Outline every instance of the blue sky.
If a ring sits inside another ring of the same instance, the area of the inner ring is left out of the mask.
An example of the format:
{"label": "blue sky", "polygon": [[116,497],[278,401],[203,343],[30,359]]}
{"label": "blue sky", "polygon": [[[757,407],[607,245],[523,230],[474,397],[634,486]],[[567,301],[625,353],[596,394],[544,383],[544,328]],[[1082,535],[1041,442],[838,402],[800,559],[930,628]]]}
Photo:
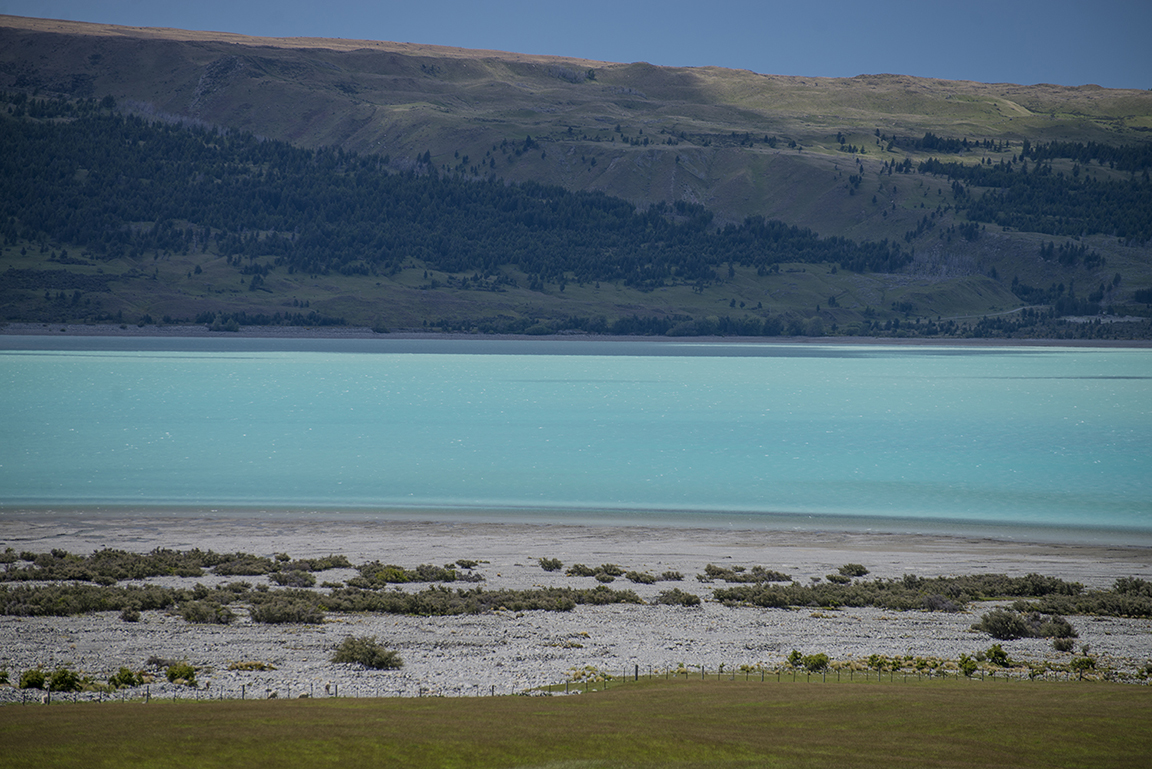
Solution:
{"label": "blue sky", "polygon": [[553,3],[522,0],[402,0],[319,2],[315,0],[187,0],[0,0],[0,13],[139,26],[160,26],[272,36],[336,37],[425,43],[616,61],[691,66],[714,65],[782,75],[829,76],[887,73],[989,82],[1093,84],[1118,88],[1152,89],[1152,0],[962,0],[947,2],[902,0],[786,2],[739,0],[666,0],[659,2],[593,0]]}

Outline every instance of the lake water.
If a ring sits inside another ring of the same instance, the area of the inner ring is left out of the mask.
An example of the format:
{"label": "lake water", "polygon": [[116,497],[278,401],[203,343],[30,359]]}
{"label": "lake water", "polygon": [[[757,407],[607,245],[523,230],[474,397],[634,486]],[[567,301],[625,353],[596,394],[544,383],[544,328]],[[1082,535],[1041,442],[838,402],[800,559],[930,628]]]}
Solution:
{"label": "lake water", "polygon": [[922,531],[1152,545],[1152,350],[565,341],[68,338],[0,336],[0,515],[21,510],[177,510],[470,518],[567,522],[660,523],[699,526]]}

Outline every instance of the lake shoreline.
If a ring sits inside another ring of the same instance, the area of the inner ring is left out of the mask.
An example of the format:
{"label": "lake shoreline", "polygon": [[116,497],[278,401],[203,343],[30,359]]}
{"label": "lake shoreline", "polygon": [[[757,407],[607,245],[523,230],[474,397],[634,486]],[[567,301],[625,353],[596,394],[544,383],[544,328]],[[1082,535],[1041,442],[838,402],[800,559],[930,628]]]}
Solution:
{"label": "lake shoreline", "polygon": [[[995,640],[970,628],[993,604],[974,604],[957,613],[850,608],[825,610],[730,607],[712,600],[712,590],[725,584],[698,580],[706,566],[765,566],[806,584],[852,562],[866,566],[869,580],[1004,572],[1012,577],[1036,573],[1107,589],[1120,577],[1152,578],[1152,548],[1009,542],[976,538],[831,532],[786,532],[443,521],[343,521],[269,517],[229,520],[202,517],[108,518],[64,513],[40,520],[0,515],[0,542],[18,552],[46,552],[53,547],[84,555],[106,547],[146,553],[155,548],[313,557],[338,553],[356,564],[377,560],[409,568],[474,560],[482,582],[464,584],[461,589],[593,588],[598,580],[564,574],[569,566],[609,564],[655,575],[679,571],[683,579],[640,585],[620,576],[608,588],[634,591],[646,604],[581,605],[568,612],[495,610],[480,615],[434,616],[330,614],[322,625],[263,625],[252,621],[241,607],[232,625],[189,625],[174,612],[145,611],[140,623],[124,623],[115,611],[68,617],[0,617],[0,668],[15,672],[66,665],[102,680],[122,666],[140,670],[151,656],[186,660],[201,670],[198,677],[210,696],[321,696],[334,689],[346,696],[472,696],[519,691],[566,680],[585,668],[613,675],[674,669],[681,663],[695,669],[778,668],[793,649],[862,665],[871,654],[955,660],[988,648]],[[1152,656],[1152,619],[1069,617],[1084,645],[1115,670],[1139,671]],[[398,652],[406,664],[400,671],[370,671],[329,661],[334,646],[349,635],[375,637]],[[1062,665],[1072,657],[1053,650],[1050,638],[1002,641],[1012,659]],[[209,574],[199,578],[158,577],[140,581],[170,587],[214,586],[239,579],[277,589],[264,577],[219,577]],[[704,604],[694,607],[655,605],[658,592],[672,588],[700,596]],[[317,573],[318,582],[340,582],[357,575],[351,568]],[[160,677],[151,696],[195,696],[191,691],[178,692]],[[236,662],[265,662],[277,669],[261,672],[228,670]],[[539,558],[560,559],[565,568],[550,572],[541,567]],[[417,582],[392,588],[418,592],[431,586]],[[0,699],[21,698],[18,690],[5,690]]]}
{"label": "lake shoreline", "polygon": [[454,340],[541,341],[666,342],[672,344],[742,344],[924,346],[989,347],[1054,347],[1117,349],[1152,349],[1152,340],[1095,340],[946,338],[902,338],[847,336],[799,337],[764,337],[720,336],[694,337],[593,335],[589,334],[523,335],[483,334],[406,331],[378,333],[367,327],[242,326],[238,332],[211,331],[205,325],[129,325],[124,328],[117,324],[73,324],[10,323],[0,326],[0,336],[148,338],[273,339],[323,340],[327,339],[432,340]]}

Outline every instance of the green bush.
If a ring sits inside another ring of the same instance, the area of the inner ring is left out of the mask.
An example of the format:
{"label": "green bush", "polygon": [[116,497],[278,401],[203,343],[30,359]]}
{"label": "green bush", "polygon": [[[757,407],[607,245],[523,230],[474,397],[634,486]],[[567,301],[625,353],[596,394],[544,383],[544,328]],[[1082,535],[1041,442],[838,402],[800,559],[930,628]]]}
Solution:
{"label": "green bush", "polygon": [[175,683],[182,682],[188,686],[195,687],[197,684],[195,677],[196,672],[193,666],[185,662],[175,662],[168,666],[166,672],[166,676],[169,682]]}
{"label": "green bush", "polygon": [[186,622],[198,624],[230,624],[235,618],[235,614],[229,608],[210,601],[189,601],[182,604],[180,608],[180,614]]}
{"label": "green bush", "polygon": [[82,680],[79,674],[69,669],[61,667],[56,669],[50,676],[49,681],[52,691],[57,692],[67,692],[80,691],[82,687]]}
{"label": "green bush", "polygon": [[999,640],[1010,640],[1018,638],[1035,637],[1071,638],[1076,637],[1077,633],[1069,622],[1061,616],[1045,616],[1036,611],[1023,615],[1011,610],[995,609],[983,615],[980,622],[973,624],[972,629],[985,632]]}
{"label": "green bush", "polygon": [[1057,637],[1053,639],[1052,647],[1055,651],[1067,653],[1073,651],[1075,647],[1075,641],[1071,638]]}
{"label": "green bush", "polygon": [[597,571],[583,564],[575,564],[566,571],[566,576],[592,577],[596,575]]}
{"label": "green bush", "polygon": [[1012,667],[1014,664],[1000,644],[994,644],[989,649],[984,652],[984,656],[990,663],[1000,667]]}
{"label": "green bush", "polygon": [[126,667],[121,667],[117,673],[109,677],[108,682],[109,686],[115,689],[127,688],[137,686],[142,683],[141,677]]}
{"label": "green bush", "polygon": [[1082,679],[1085,672],[1095,669],[1096,663],[1095,659],[1090,657],[1085,656],[1075,658],[1070,662],[1069,666],[1071,670],[1078,673],[1078,678]]}
{"label": "green bush", "polygon": [[988,633],[991,637],[1001,640],[1010,640],[1032,636],[1031,630],[1025,621],[1018,613],[1002,609],[995,609],[983,615],[980,622],[972,625],[973,629]]}
{"label": "green bush", "polygon": [[830,661],[827,655],[822,653],[811,655],[807,655],[802,658],[802,665],[810,672],[820,672],[827,669]]}
{"label": "green bush", "polygon": [[790,576],[758,565],[748,569],[742,566],[735,566],[728,568],[719,567],[713,564],[707,564],[705,568],[705,574],[697,577],[702,581],[710,581],[720,579],[730,583],[747,583],[788,582],[792,580]]}
{"label": "green bush", "polygon": [[24,689],[43,689],[48,679],[43,670],[37,668],[24,671],[21,675],[19,681],[19,688]]}
{"label": "green bush", "polygon": [[678,588],[671,588],[673,589],[663,591],[656,596],[652,603],[667,605],[696,606],[700,605],[701,600],[698,596],[682,591]]}
{"label": "green bush", "polygon": [[853,563],[848,563],[841,566],[838,570],[839,574],[850,578],[855,577],[861,577],[866,575],[870,572],[866,567],[861,564]]}
{"label": "green bush", "polygon": [[559,571],[563,565],[559,559],[551,558],[540,558],[539,563],[542,569],[548,572],[552,572]]}
{"label": "green bush", "polygon": [[605,572],[599,571],[595,575],[596,580],[602,583],[610,583],[615,580],[615,576]]}
{"label": "green bush", "polygon": [[388,649],[378,643],[375,637],[357,637],[349,636],[337,647],[331,659],[335,663],[347,663],[358,664],[367,668],[383,670],[401,668],[404,664],[397,652]]}
{"label": "green bush", "polygon": [[658,580],[655,576],[650,574],[634,571],[628,571],[625,576],[628,579],[634,583],[641,584],[653,584]]}
{"label": "green bush", "polygon": [[684,578],[682,573],[678,571],[664,571],[661,576],[661,581],[682,581]]}
{"label": "green bush", "polygon": [[137,608],[130,606],[126,606],[121,610],[120,618],[122,621],[132,623],[139,622],[141,618],[141,613]]}
{"label": "green bush", "polygon": [[253,621],[266,624],[321,624],[324,619],[324,613],[317,603],[318,597],[301,591],[278,591],[266,593],[257,593],[249,614]]}
{"label": "green bush", "polygon": [[293,569],[293,570],[273,572],[268,576],[272,581],[281,586],[300,588],[313,587],[316,583],[316,577],[312,574],[306,571]]}

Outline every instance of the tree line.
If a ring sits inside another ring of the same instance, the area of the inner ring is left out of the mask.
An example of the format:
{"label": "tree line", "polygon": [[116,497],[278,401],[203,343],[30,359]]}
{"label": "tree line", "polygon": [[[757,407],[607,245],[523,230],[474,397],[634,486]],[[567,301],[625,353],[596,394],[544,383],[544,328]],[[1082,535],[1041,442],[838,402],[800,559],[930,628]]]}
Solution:
{"label": "tree line", "polygon": [[597,192],[576,192],[537,183],[508,184],[491,173],[486,179],[441,172],[424,163],[402,172],[387,157],[358,155],[335,148],[304,149],[242,133],[155,122],[109,110],[107,103],[30,100],[8,96],[8,118],[0,121],[0,238],[46,243],[49,238],[83,247],[87,259],[138,258],[147,253],[193,253],[211,248],[241,269],[260,263],[259,275],[276,268],[290,272],[388,275],[414,259],[448,273],[472,272],[490,277],[511,266],[529,275],[531,284],[606,281],[646,290],[669,284],[705,284],[718,279],[721,265],[742,265],[764,270],[783,262],[831,263],[852,271],[894,271],[909,262],[911,255],[895,243],[851,241],[756,217],[718,228],[705,208],[690,203],[657,204],[640,211],[626,201]]}

